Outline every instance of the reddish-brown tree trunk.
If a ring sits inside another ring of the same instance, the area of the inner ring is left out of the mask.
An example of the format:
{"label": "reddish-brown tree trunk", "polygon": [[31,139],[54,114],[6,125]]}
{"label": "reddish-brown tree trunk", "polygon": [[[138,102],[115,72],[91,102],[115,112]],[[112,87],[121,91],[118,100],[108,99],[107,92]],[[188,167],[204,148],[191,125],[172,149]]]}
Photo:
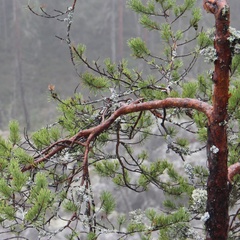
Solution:
{"label": "reddish-brown tree trunk", "polygon": [[207,150],[208,158],[209,176],[207,186],[208,197],[207,204],[207,211],[209,214],[209,218],[206,222],[207,240],[227,240],[229,219],[228,212],[229,196],[227,160],[228,158],[227,133],[227,118],[228,120],[227,109],[229,95],[228,91],[229,87],[229,73],[231,61],[231,54],[230,45],[228,40],[229,34],[229,23],[230,12],[226,0],[217,0],[215,1],[205,1],[205,9],[214,14],[216,23],[216,29],[214,43],[217,59],[215,62],[215,68],[212,80],[214,84],[213,99],[213,112],[209,120]]}

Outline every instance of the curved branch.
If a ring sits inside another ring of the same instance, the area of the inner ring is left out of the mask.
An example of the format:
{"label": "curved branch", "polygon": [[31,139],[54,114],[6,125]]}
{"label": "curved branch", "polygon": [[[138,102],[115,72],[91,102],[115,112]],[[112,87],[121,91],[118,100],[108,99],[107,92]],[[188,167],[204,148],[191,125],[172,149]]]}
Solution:
{"label": "curved branch", "polygon": [[[43,162],[52,157],[57,153],[68,147],[72,147],[75,143],[79,144],[79,138],[85,138],[86,142],[80,144],[86,146],[96,137],[101,133],[110,127],[115,120],[122,115],[130,114],[131,113],[162,108],[175,108],[173,107],[194,109],[204,113],[210,121],[212,113],[212,106],[207,103],[203,102],[199,100],[188,98],[167,98],[163,100],[157,100],[146,102],[142,102],[142,99],[137,100],[129,104],[124,104],[119,108],[107,119],[97,126],[87,129],[79,131],[77,134],[68,139],[64,139],[52,144],[52,145],[42,152],[41,157],[36,157],[34,163],[23,167],[23,172],[36,167],[39,163]],[[89,143],[86,145],[84,144]]]}
{"label": "curved branch", "polygon": [[240,162],[236,162],[238,163],[232,164],[232,165],[228,167],[228,180],[231,184],[233,181],[234,176],[236,176],[238,174],[240,174]]}

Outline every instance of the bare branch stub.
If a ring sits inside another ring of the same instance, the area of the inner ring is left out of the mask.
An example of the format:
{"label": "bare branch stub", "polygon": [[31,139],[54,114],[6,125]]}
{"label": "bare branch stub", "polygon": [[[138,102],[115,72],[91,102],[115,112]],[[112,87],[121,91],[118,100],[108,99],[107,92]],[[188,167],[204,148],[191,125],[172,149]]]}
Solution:
{"label": "bare branch stub", "polygon": [[218,6],[216,3],[216,0],[203,0],[203,6],[205,10],[209,13],[215,14],[217,12]]}
{"label": "bare branch stub", "polygon": [[233,181],[234,176],[236,176],[238,174],[240,174],[240,162],[236,162],[238,163],[232,164],[232,165],[228,167],[228,180],[231,184]]}

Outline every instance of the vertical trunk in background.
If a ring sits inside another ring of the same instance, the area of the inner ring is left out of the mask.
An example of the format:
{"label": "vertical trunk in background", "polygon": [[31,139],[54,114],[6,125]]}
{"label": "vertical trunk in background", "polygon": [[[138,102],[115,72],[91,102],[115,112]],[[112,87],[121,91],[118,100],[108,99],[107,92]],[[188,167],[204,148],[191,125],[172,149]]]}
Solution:
{"label": "vertical trunk in background", "polygon": [[117,59],[118,61],[122,59],[123,57],[123,2],[122,0],[118,0],[118,34],[117,32],[118,36],[118,42]]}
{"label": "vertical trunk in background", "polygon": [[149,31],[147,29],[143,29],[142,36],[143,36],[143,40],[147,43],[148,46],[149,44]]}
{"label": "vertical trunk in background", "polygon": [[8,32],[7,21],[7,17],[6,13],[8,12],[6,8],[6,3],[5,1],[7,0],[3,0],[1,4],[1,13],[3,21],[2,23],[3,25],[3,30],[1,35],[3,36],[3,39],[4,43],[6,49],[7,47]]}
{"label": "vertical trunk in background", "polygon": [[111,58],[114,63],[116,60],[116,25],[115,21],[116,17],[116,2],[117,1],[113,0],[111,2]]}
{"label": "vertical trunk in background", "polygon": [[[21,106],[23,110],[23,113],[27,130],[30,128],[30,124],[29,119],[27,108],[25,100],[25,92],[23,84],[22,73],[21,44],[21,38],[20,31],[19,18],[20,12],[19,5],[18,1],[13,1],[13,13],[14,31],[14,35],[15,47],[14,45],[15,50],[14,51],[16,55],[15,56],[16,83],[16,86],[19,86],[13,90],[17,91],[14,93],[15,97],[15,101],[17,98],[16,93],[17,93],[19,89],[19,95]],[[17,105],[17,102],[14,102],[15,106]]]}
{"label": "vertical trunk in background", "polygon": [[227,135],[227,128],[226,123],[228,118],[227,109],[229,96],[228,92],[229,86],[229,73],[231,61],[231,57],[230,44],[228,40],[229,34],[229,19],[230,15],[229,8],[225,0],[216,0],[214,4],[208,5],[213,8],[209,10],[215,15],[216,28],[214,44],[216,51],[217,60],[215,60],[215,67],[212,79],[214,84],[213,97],[213,112],[209,122],[208,131],[208,135],[207,150],[208,158],[209,176],[207,186],[208,197],[207,204],[207,211],[210,216],[206,222],[207,240],[226,240],[228,234],[229,214],[228,216],[229,190],[227,176],[228,172],[227,167],[228,154]]}

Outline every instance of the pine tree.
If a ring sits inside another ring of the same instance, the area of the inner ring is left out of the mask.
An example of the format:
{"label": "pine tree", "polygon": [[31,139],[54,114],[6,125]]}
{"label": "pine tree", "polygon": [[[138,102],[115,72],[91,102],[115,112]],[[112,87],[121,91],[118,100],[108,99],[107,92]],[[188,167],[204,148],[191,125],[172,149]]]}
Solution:
{"label": "pine tree", "polygon": [[[56,122],[31,134],[25,132],[25,139],[21,139],[18,122],[14,121],[9,122],[10,134],[8,140],[0,138],[0,166],[1,170],[0,191],[0,206],[1,233],[4,239],[26,237],[29,229],[34,229],[40,239],[56,239],[64,235],[68,239],[161,239],[209,239],[214,240],[237,239],[239,235],[239,181],[240,165],[238,161],[239,152],[240,86],[239,78],[240,68],[240,56],[239,52],[240,32],[230,27],[230,8],[225,0],[204,1],[204,9],[215,17],[215,31],[201,28],[201,9],[197,8],[195,0],[176,1],[172,0],[159,0],[153,1],[129,0],[126,5],[139,15],[139,23],[159,38],[159,49],[150,49],[147,42],[139,36],[128,40],[128,45],[131,51],[132,59],[123,59],[119,62],[114,62],[110,59],[91,61],[87,58],[87,48],[82,44],[74,45],[71,39],[71,32],[78,1],[74,0],[72,5],[65,11],[55,11],[56,15],[51,15],[43,8],[38,12],[29,5],[30,10],[37,15],[47,18],[55,18],[68,24],[66,38],[59,38],[64,41],[69,49],[71,61],[82,83],[81,88],[76,88],[73,95],[66,99],[62,99],[55,86],[49,84],[49,92],[52,99],[57,102],[59,116]],[[155,206],[149,205],[150,198],[139,208],[130,208],[131,198],[122,194],[123,189],[128,189],[133,195],[153,190],[162,193],[163,197],[155,200]],[[210,70],[190,78],[192,69],[203,60],[202,55],[207,63]],[[179,164],[184,166],[185,173],[179,170]],[[140,60],[144,63],[144,67],[137,67]],[[79,64],[84,66],[84,71],[79,71]],[[173,154],[174,158],[166,159],[169,154]]]}

